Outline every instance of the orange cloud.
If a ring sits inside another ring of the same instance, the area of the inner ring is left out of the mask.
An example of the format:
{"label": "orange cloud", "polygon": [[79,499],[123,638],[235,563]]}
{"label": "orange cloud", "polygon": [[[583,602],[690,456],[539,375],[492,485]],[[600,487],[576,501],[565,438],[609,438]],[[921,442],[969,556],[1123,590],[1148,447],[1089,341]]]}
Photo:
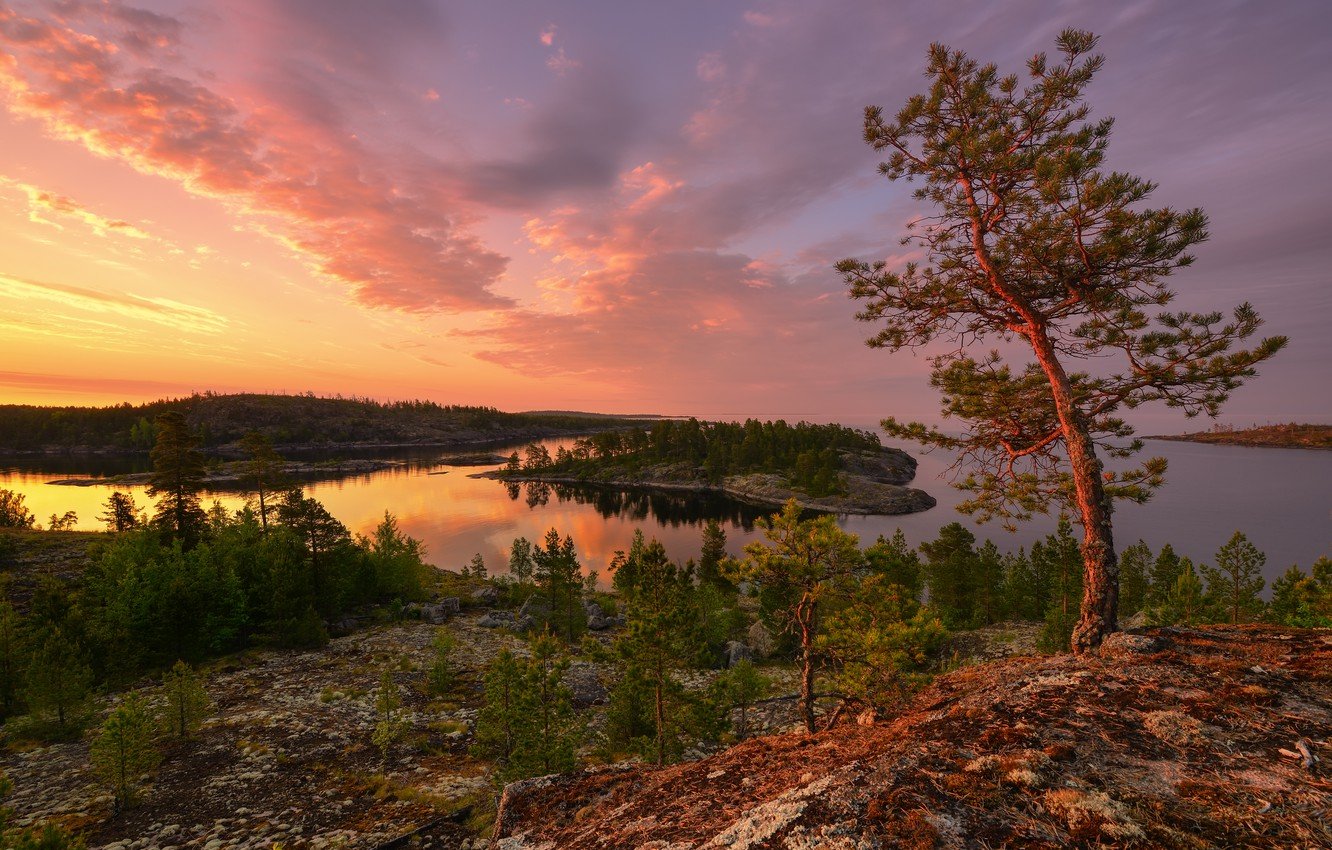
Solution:
{"label": "orange cloud", "polygon": [[680,206],[699,199],[688,183],[650,162],[622,173],[618,189],[599,204],[568,207],[526,222],[527,238],[553,261],[543,286],[568,298],[563,312],[508,311],[484,329],[455,332],[479,346],[478,358],[533,376],[580,376],[602,382],[609,393],[654,393],[665,409],[696,409],[703,400],[729,399],[738,405],[784,386],[834,386],[826,364],[852,362],[863,349],[858,333],[845,333],[852,323],[844,305],[827,294],[841,289],[831,272],[818,279],[793,278],[774,265],[739,253],[699,244],[700,222],[678,223],[696,208]]}
{"label": "orange cloud", "polygon": [[109,219],[86,208],[72,198],[2,176],[0,176],[0,186],[12,187],[23,193],[27,199],[30,221],[64,229],[56,219],[70,220],[86,226],[96,235],[104,237],[112,233],[136,239],[151,239],[149,234],[127,221]]}
{"label": "orange cloud", "polygon": [[[41,394],[70,395],[85,397],[89,395],[118,400],[130,396],[147,398],[189,393],[202,388],[191,387],[185,383],[139,379],[106,378],[80,375],[68,375],[7,371],[0,371],[0,387],[13,388]],[[214,386],[206,388],[222,392],[239,389],[225,386]]]}
{"label": "orange cloud", "polygon": [[132,26],[140,12],[117,4],[73,5],[56,21],[24,16],[0,7],[0,76],[11,111],[37,119],[52,136],[77,142],[99,155],[125,162],[140,172],[170,178],[194,193],[220,199],[302,254],[314,270],[347,286],[356,300],[365,305],[409,311],[470,310],[509,306],[509,301],[490,291],[507,266],[507,258],[485,247],[465,229],[475,216],[434,189],[418,192],[395,172],[395,160],[375,153],[348,134],[322,131],[263,101],[261,91],[244,104],[220,90],[168,72],[176,29],[160,20],[147,40]]}
{"label": "orange cloud", "polygon": [[117,294],[68,285],[35,281],[0,273],[0,297],[29,302],[43,302],[65,308],[73,308],[100,314],[113,313],[125,318],[145,321],[182,331],[211,334],[219,334],[226,330],[229,322],[226,318],[208,309],[161,298],[145,297],[132,294]]}

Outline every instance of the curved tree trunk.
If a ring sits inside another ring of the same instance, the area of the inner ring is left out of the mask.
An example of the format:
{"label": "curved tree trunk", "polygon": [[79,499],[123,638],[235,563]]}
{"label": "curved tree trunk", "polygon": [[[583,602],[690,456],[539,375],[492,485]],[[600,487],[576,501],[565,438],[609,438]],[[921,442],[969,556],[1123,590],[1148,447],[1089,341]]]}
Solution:
{"label": "curved tree trunk", "polygon": [[1105,491],[1101,464],[1082,413],[1075,404],[1070,383],[1051,342],[1042,328],[1036,328],[1030,336],[1035,355],[1048,380],[1065,439],[1076,500],[1084,533],[1082,548],[1084,567],[1084,589],[1079,620],[1072,633],[1071,646],[1074,653],[1083,654],[1097,648],[1106,635],[1117,630],[1118,580],[1118,563],[1113,544],[1110,501]]}

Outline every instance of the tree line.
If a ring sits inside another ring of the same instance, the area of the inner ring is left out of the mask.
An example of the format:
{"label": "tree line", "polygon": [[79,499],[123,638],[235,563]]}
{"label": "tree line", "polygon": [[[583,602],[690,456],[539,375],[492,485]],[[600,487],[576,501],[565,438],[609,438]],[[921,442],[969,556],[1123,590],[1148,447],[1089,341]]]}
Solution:
{"label": "tree line", "polygon": [[691,418],[682,420],[661,419],[648,427],[604,432],[576,440],[570,448],[560,446],[553,457],[544,445],[528,445],[523,458],[512,454],[507,469],[510,473],[541,472],[581,476],[609,469],[637,471],[651,465],[676,464],[715,483],[727,476],[759,472],[785,474],[794,485],[817,497],[838,491],[838,471],[843,467],[842,452],[881,451],[881,444],[875,434],[835,424],[820,425],[803,422],[791,425],[784,421],[707,422]]}
{"label": "tree line", "polygon": [[276,444],[337,443],[377,440],[421,441],[423,432],[433,439],[447,438],[451,432],[523,428],[564,430],[606,428],[608,419],[568,413],[508,413],[493,407],[440,404],[427,400],[381,401],[369,398],[316,396],[312,393],[293,395],[253,394],[218,394],[207,392],[180,398],[166,398],[141,404],[124,403],[105,407],[54,407],[30,405],[0,405],[0,445],[12,453],[52,449],[110,449],[147,452],[156,444],[156,419],[167,412],[184,413],[204,449],[234,445],[251,431],[259,431]]}

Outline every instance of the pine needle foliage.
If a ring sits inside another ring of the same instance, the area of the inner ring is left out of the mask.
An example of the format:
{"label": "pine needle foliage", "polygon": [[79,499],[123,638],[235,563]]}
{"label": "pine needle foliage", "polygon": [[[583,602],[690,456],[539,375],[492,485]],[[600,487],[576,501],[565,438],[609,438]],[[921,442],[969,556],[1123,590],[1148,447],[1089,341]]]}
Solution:
{"label": "pine needle foliage", "polygon": [[112,792],[117,812],[136,803],[141,781],[160,762],[160,755],[154,743],[154,722],[147,705],[137,693],[129,693],[109,715],[90,746],[90,756],[95,773]]}
{"label": "pine needle foliage", "polygon": [[[1027,63],[1026,82],[938,43],[928,48],[928,92],[912,96],[894,117],[873,106],[864,113],[865,141],[888,156],[879,169],[888,179],[917,182],[914,197],[931,209],[902,239],[925,257],[896,267],[848,258],[837,265],[862,308],[856,317],[879,327],[867,344],[896,351],[936,343],[930,382],[941,393],[943,414],[962,423],[962,436],[920,424],[883,421],[889,434],[956,451],[956,485],[970,495],[959,507],[983,520],[997,518],[1010,525],[1055,508],[1071,510],[1084,527],[1085,590],[1072,642],[1075,652],[1089,651],[1117,626],[1118,571],[1111,526],[1112,500],[1145,501],[1164,481],[1165,460],[1155,457],[1128,469],[1106,470],[1100,455],[1125,459],[1142,447],[1121,412],[1159,401],[1190,416],[1217,413],[1230,394],[1287,343],[1283,336],[1268,337],[1249,348],[1236,347],[1256,334],[1262,319],[1247,302],[1229,312],[1168,311],[1176,293],[1165,284],[1170,274],[1193,263],[1191,249],[1209,236],[1204,211],[1144,207],[1157,185],[1138,176],[1104,170],[1113,119],[1093,120],[1083,93],[1105,63],[1090,32],[1067,29],[1057,38],[1058,58],[1039,53]],[[976,344],[1001,343],[1002,349],[976,352]]]}

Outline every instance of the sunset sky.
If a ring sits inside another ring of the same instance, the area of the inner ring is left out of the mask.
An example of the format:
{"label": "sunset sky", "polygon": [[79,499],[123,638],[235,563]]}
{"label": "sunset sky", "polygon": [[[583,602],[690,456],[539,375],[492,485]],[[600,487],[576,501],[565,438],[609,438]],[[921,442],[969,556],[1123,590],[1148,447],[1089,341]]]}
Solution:
{"label": "sunset sky", "polygon": [[0,402],[99,404],[208,390],[337,393],[496,406],[694,414],[933,418],[937,405],[923,357],[869,350],[833,263],[846,256],[903,260],[897,240],[918,208],[905,188],[876,175],[877,156],[861,140],[862,108],[875,103],[894,111],[922,87],[925,47],[938,40],[1015,71],[1068,25],[1097,31],[1108,64],[1088,93],[1096,114],[1117,117],[1109,164],[1159,181],[1155,205],[1203,206],[1213,223],[1195,267],[1177,277],[1181,308],[1227,308],[1248,299],[1291,344],[1227,407],[1227,421],[1332,420],[1332,177],[1332,5],[1327,0],[1082,2],[475,2],[236,0],[225,2],[0,2]]}

